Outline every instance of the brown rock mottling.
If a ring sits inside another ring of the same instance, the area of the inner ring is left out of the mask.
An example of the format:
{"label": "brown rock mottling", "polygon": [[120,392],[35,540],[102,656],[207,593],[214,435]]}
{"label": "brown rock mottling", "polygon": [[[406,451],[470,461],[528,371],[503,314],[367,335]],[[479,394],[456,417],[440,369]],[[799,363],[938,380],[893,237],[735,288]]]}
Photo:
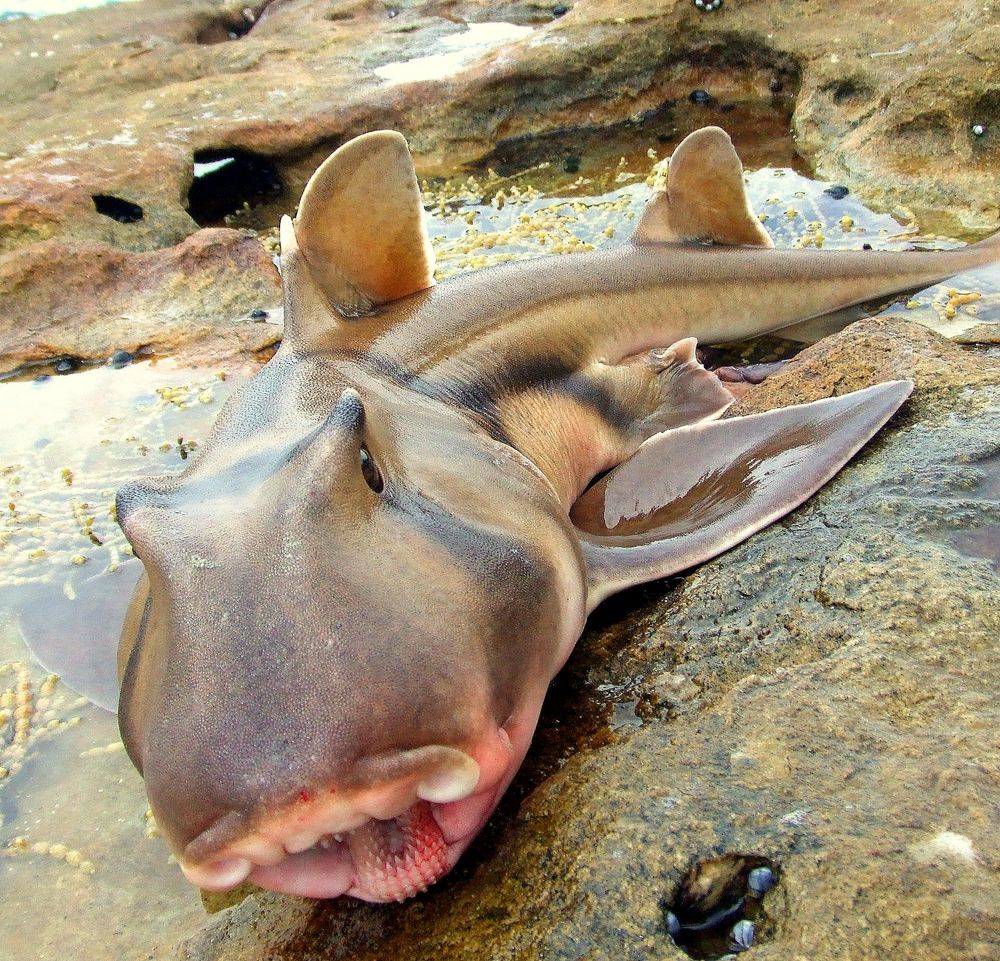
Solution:
{"label": "brown rock mottling", "polygon": [[66,245],[53,240],[0,258],[0,372],[60,354],[101,361],[119,349],[135,353],[142,346],[167,355],[183,344],[188,363],[211,362],[242,355],[253,355],[280,340],[280,327],[254,321],[247,316],[254,309],[281,303],[280,279],[270,257],[255,237],[232,229],[201,230],[174,247],[146,253],[132,253],[94,244]]}

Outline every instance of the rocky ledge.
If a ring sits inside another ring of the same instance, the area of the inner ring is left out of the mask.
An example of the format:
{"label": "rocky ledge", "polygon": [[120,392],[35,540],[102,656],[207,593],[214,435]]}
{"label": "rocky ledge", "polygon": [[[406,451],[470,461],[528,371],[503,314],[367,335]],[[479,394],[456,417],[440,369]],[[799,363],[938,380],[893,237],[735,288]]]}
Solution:
{"label": "rocky ledge", "polygon": [[[41,264],[56,268],[85,301],[100,297],[102,271],[87,262],[119,258],[119,273],[142,294],[141,262],[117,254],[172,248],[205,227],[274,227],[280,213],[291,211],[308,176],[332,149],[358,133],[388,125],[406,133],[424,176],[499,163],[518,144],[573,129],[599,142],[656,120],[657,141],[667,145],[703,123],[744,124],[747,141],[796,137],[788,152],[881,209],[916,217],[924,230],[972,238],[1000,227],[1000,75],[995,69],[1000,27],[993,5],[899,0],[876,13],[860,0],[818,5],[807,0],[728,0],[710,13],[685,0],[584,0],[568,4],[531,0],[492,4],[472,0],[143,0],[60,17],[0,22],[0,269],[8,295],[0,299],[0,355],[39,354],[61,342],[54,328],[74,323],[69,317],[48,318],[47,292],[31,297]],[[220,323],[256,300],[267,270],[227,278],[228,301],[209,310]],[[117,320],[116,346],[128,342],[133,311]],[[42,316],[54,338],[25,341]],[[146,342],[160,352],[174,344],[169,335]],[[238,335],[248,344],[258,335],[251,329]]]}

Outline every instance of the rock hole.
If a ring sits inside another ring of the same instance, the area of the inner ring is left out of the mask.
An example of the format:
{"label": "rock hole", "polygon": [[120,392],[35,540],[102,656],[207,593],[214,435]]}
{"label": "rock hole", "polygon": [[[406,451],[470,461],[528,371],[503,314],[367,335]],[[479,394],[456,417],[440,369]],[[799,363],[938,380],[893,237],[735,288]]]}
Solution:
{"label": "rock hole", "polygon": [[[683,137],[699,127],[714,123],[723,125],[738,145],[744,166],[751,170],[762,166],[787,167],[805,174],[810,169],[799,155],[789,129],[799,89],[798,67],[762,49],[736,51],[702,52],[672,66],[645,96],[649,105],[624,117],[617,115],[595,116],[589,100],[586,116],[578,115],[576,125],[568,115],[566,125],[542,134],[520,134],[499,138],[492,152],[471,166],[474,173],[492,170],[504,178],[531,171],[533,185],[550,192],[564,188],[566,176],[587,179],[596,194],[619,185],[615,177],[624,172],[648,174],[652,161],[668,154]],[[718,85],[716,91],[691,82],[696,79],[702,83],[711,79]],[[659,149],[655,159],[649,155],[651,146]]]}
{"label": "rock hole", "polygon": [[142,207],[134,203],[112,195],[97,194],[92,196],[93,203],[97,212],[118,222],[125,224],[134,223],[142,220],[144,215]]}
{"label": "rock hole", "polygon": [[834,102],[840,104],[858,97],[866,96],[869,92],[864,85],[857,83],[853,78],[849,78],[823,88],[825,90],[830,90]]}
{"label": "rock hole", "polygon": [[767,910],[768,895],[778,882],[779,870],[774,861],[760,855],[732,853],[700,861],[692,867],[681,881],[673,898],[665,907],[666,927],[675,944],[691,957],[697,959],[715,959],[741,953],[773,937],[776,923]]}
{"label": "rock hole", "polygon": [[262,2],[256,2],[236,9],[224,10],[207,22],[197,33],[195,38],[197,43],[205,45],[217,44],[240,39],[249,33],[270,1]]}
{"label": "rock hole", "polygon": [[202,227],[226,225],[227,219],[277,199],[284,192],[284,184],[275,166],[267,159],[246,151],[235,149],[205,149],[194,154],[194,178],[188,193],[188,210],[193,219]]}

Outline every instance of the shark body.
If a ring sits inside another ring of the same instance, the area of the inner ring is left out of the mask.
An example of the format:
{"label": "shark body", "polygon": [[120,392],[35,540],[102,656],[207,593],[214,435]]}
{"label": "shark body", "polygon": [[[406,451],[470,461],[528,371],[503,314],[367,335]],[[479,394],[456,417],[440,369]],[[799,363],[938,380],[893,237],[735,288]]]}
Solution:
{"label": "shark body", "polygon": [[306,187],[296,223],[285,218],[281,231],[286,333],[276,356],[228,401],[208,441],[182,476],[133,481],[118,496],[118,518],[145,568],[125,620],[119,653],[121,732],[129,754],[144,777],[156,820],[190,880],[208,889],[227,889],[246,880],[292,894],[386,901],[411,897],[447,872],[482,827],[526,755],[549,682],[569,656],[592,608],[614,591],[685,569],[726,549],[798,505],[839,470],[905,400],[913,385],[899,380],[815,403],[743,418],[720,419],[733,396],[695,357],[695,339],[722,343],[776,330],[1000,259],[995,239],[965,250],[935,253],[776,251],[746,201],[740,162],[722,130],[705,127],[675,150],[665,190],[655,192],[631,241],[614,250],[543,259],[460,276],[436,286],[412,162],[402,136],[383,131],[352,140],[329,158]]}

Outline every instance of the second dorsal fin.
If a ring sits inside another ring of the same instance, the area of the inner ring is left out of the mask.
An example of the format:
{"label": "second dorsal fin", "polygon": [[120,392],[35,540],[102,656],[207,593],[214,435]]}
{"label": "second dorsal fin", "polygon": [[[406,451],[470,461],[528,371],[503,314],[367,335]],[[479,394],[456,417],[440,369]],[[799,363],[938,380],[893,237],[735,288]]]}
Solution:
{"label": "second dorsal fin", "polygon": [[434,259],[426,229],[420,193],[406,141],[401,134],[391,131],[377,131],[357,137],[336,150],[313,175],[303,193],[294,230],[299,249],[306,260],[311,277],[330,304],[349,317],[364,314],[379,305],[400,298],[433,285]]}
{"label": "second dorsal fin", "polygon": [[773,247],[772,240],[750,207],[743,180],[743,168],[729,137],[722,129],[714,126],[697,130],[683,140],[671,156],[665,188],[656,190],[648,202],[632,238],[635,243],[706,241],[724,245],[745,245]]}

